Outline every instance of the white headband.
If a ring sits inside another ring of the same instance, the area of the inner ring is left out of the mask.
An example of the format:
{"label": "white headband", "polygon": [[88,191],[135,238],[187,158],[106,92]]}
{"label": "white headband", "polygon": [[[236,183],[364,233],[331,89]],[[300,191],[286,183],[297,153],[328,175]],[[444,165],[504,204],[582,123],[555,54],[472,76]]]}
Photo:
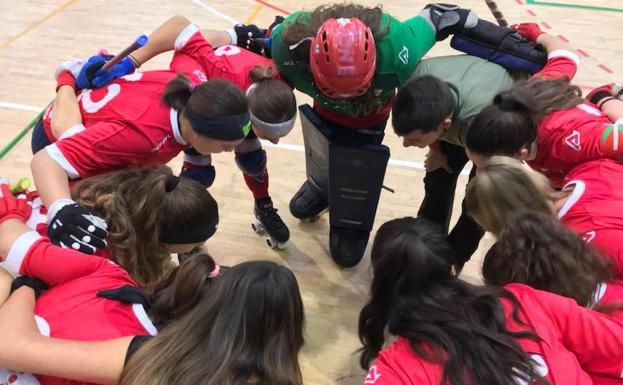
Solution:
{"label": "white headband", "polygon": [[[260,119],[250,112],[250,118],[253,125],[253,129],[258,133],[263,136],[271,138],[279,138],[284,137],[293,129],[296,119],[296,114],[290,119],[284,122],[278,123],[271,123],[265,122]],[[248,88],[246,92],[247,97],[257,86],[257,83],[253,82]]]}

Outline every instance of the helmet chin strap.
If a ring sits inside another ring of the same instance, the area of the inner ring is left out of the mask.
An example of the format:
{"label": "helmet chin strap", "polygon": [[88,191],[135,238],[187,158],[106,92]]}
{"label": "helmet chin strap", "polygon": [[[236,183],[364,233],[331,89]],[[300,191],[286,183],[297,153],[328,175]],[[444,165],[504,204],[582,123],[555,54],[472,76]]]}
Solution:
{"label": "helmet chin strap", "polygon": [[313,37],[307,37],[302,39],[295,44],[289,46],[288,49],[291,51],[295,49],[302,44],[308,41],[311,41],[315,38]]}

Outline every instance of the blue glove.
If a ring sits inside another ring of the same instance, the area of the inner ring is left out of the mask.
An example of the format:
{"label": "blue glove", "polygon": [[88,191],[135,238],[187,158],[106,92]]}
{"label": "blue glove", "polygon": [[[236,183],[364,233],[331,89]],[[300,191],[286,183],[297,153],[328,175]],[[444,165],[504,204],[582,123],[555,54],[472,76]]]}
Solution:
{"label": "blue glove", "polygon": [[127,57],[122,60],[107,71],[102,70],[102,66],[109,60],[112,58],[112,55],[100,56],[102,55],[96,55],[91,57],[83,67],[76,81],[76,85],[80,88],[100,88],[106,85],[115,79],[134,72],[136,68],[131,60]]}
{"label": "blue glove", "polygon": [[211,165],[203,166],[183,167],[181,174],[182,177],[186,177],[194,180],[198,182],[204,186],[204,187],[209,188],[213,183],[215,179],[215,168]]}

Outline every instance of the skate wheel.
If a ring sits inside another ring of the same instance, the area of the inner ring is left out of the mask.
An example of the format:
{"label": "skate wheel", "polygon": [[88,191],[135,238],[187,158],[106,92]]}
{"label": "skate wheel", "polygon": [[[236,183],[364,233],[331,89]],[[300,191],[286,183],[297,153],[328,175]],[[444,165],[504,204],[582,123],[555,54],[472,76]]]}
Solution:
{"label": "skate wheel", "polygon": [[288,244],[288,241],[284,242],[279,242],[270,237],[267,237],[266,240],[268,246],[274,249],[275,248],[282,250],[286,249]]}
{"label": "skate wheel", "polygon": [[262,233],[266,230],[265,229],[263,225],[260,221],[256,219],[251,224],[252,229],[257,233]]}

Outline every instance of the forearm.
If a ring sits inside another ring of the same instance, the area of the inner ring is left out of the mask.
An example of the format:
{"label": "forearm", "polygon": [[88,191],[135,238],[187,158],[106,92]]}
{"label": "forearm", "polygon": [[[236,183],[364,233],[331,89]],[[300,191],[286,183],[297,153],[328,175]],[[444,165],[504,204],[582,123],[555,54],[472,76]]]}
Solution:
{"label": "forearm", "polygon": [[575,53],[571,46],[560,39],[559,37],[545,33],[543,33],[537,37],[536,42],[537,43],[542,45],[548,53],[550,53],[556,50],[563,50],[570,51]]}
{"label": "forearm", "polygon": [[[0,224],[0,259],[6,259],[11,248],[16,240],[22,235],[27,232],[32,231],[23,222],[17,219],[9,219]],[[0,300],[0,304],[4,301]]]}
{"label": "forearm", "polygon": [[4,268],[0,267],[0,306],[2,306],[9,296],[10,292],[11,285],[13,280],[13,278]]}
{"label": "forearm", "polygon": [[155,56],[161,53],[173,50],[176,39],[186,26],[190,25],[190,21],[184,17],[178,15],[171,18],[164,23],[151,34],[149,36],[149,40],[147,44],[135,51],[132,55],[140,64],[143,64]]}
{"label": "forearm", "polygon": [[0,340],[0,367],[19,371],[70,379],[84,382],[116,385],[119,381],[128,347],[132,337],[126,337],[113,340],[97,342],[82,342],[56,339],[40,336],[34,321],[34,294],[32,289],[23,287],[16,291],[0,309],[0,330],[3,330],[3,336]]}
{"label": "forearm", "polygon": [[44,150],[35,154],[31,162],[31,169],[36,187],[44,205],[49,208],[53,202],[59,199],[71,199],[69,184],[69,179],[66,173],[56,161],[49,156],[47,152]]}
{"label": "forearm", "polygon": [[51,126],[52,132],[55,138],[60,138],[65,131],[70,128],[82,123],[82,118],[78,102],[73,87],[66,85],[59,88],[53,105],[51,117]]}
{"label": "forearm", "polygon": [[219,47],[225,45],[233,44],[231,36],[228,32],[224,31],[210,30],[201,30],[202,34],[205,39],[214,47]]}

